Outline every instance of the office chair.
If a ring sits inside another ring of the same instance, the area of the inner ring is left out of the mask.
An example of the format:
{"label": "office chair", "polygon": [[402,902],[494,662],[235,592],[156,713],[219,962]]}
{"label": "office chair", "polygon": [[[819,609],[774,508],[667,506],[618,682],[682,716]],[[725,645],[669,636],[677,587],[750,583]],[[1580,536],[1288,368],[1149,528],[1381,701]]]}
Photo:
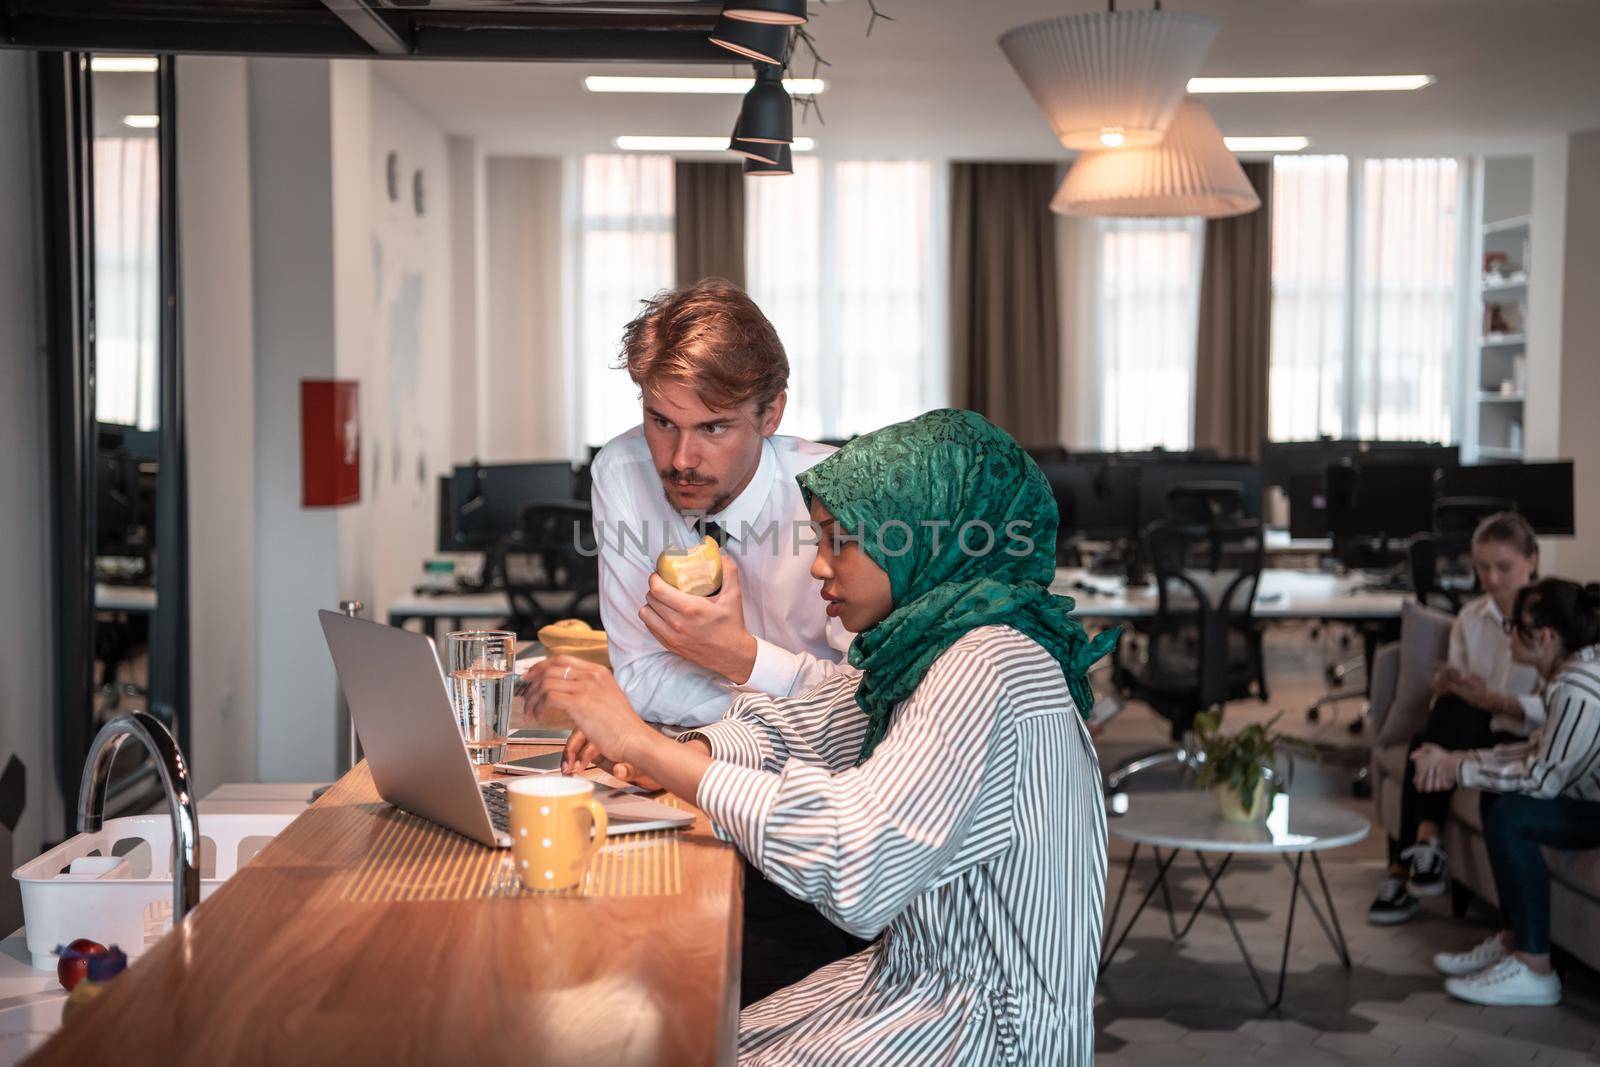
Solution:
{"label": "office chair", "polygon": [[1243,487],[1239,482],[1225,481],[1193,481],[1174,484],[1167,491],[1165,505],[1166,518],[1177,522],[1208,524],[1243,518]]}
{"label": "office chair", "polygon": [[1151,768],[1173,763],[1194,770],[1200,757],[1192,739],[1193,720],[1200,711],[1254,694],[1264,701],[1268,697],[1263,664],[1261,630],[1254,617],[1254,601],[1264,563],[1264,538],[1260,521],[1235,519],[1209,523],[1158,522],[1148,527],[1144,538],[1156,579],[1158,600],[1156,616],[1146,626],[1146,662],[1136,670],[1117,663],[1117,680],[1128,696],[1145,701],[1170,722],[1173,747],[1144,754],[1117,766],[1106,778],[1106,793],[1115,793],[1129,777]]}
{"label": "office chair", "polygon": [[494,554],[494,581],[507,595],[513,613],[507,625],[521,641],[533,639],[541,627],[564,618],[580,618],[592,626],[600,627],[598,599],[598,557],[590,505],[571,502],[540,502],[524,508],[518,533],[501,544]]}

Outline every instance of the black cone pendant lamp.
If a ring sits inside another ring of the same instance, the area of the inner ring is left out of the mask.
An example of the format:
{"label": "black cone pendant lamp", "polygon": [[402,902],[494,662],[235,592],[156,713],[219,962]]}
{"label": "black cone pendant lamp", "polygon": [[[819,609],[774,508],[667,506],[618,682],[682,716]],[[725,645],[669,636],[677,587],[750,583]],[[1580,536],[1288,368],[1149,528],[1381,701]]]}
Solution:
{"label": "black cone pendant lamp", "polygon": [[722,13],[728,18],[752,22],[793,26],[807,22],[806,0],[726,0]]}
{"label": "black cone pendant lamp", "polygon": [[749,140],[742,135],[742,122],[737,121],[730,139],[729,151],[756,162],[776,163],[780,157],[780,149],[788,146],[776,143],[760,142]]}
{"label": "black cone pendant lamp", "polygon": [[747,176],[789,176],[793,174],[792,154],[790,144],[776,145],[778,152],[777,160],[770,162],[746,157],[743,173]]}
{"label": "black cone pendant lamp", "polygon": [[783,85],[781,67],[770,64],[756,64],[756,83],[745,96],[736,128],[742,141],[770,144],[787,144],[793,141],[793,108],[791,100]]}
{"label": "black cone pendant lamp", "polygon": [[726,14],[720,17],[710,36],[711,42],[752,61],[782,66],[787,57],[790,31],[787,25],[748,21],[730,17]]}

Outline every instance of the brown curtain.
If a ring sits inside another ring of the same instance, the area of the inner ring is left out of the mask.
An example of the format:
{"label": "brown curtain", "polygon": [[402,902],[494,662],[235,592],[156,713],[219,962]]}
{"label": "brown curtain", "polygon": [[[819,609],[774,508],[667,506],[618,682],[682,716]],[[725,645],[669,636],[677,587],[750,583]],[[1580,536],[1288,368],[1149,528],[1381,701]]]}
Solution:
{"label": "brown curtain", "polygon": [[1261,200],[1260,209],[1241,216],[1208,221],[1205,231],[1198,328],[1195,392],[1195,446],[1214,447],[1223,455],[1260,459],[1268,428],[1268,383],[1270,366],[1272,186],[1270,163],[1245,163],[1244,169]]}
{"label": "brown curtain", "polygon": [[741,163],[693,162],[675,161],[675,248],[677,285],[687,285],[706,277],[722,277],[743,289],[745,285],[745,213],[743,168]]}
{"label": "brown curtain", "polygon": [[950,324],[951,390],[954,404],[979,411],[1026,446],[1051,445],[1059,442],[1059,332],[1055,221],[1048,205],[1059,177],[1056,164],[952,163],[950,192],[951,214]]}

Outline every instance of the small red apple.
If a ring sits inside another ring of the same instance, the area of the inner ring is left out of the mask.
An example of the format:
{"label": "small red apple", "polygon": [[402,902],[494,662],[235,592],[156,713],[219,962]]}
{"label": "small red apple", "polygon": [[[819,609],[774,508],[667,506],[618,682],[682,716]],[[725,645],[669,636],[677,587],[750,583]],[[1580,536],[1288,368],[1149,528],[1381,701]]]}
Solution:
{"label": "small red apple", "polygon": [[86,977],[88,957],[105,954],[108,950],[105,946],[86,938],[79,938],[64,947],[58,946],[57,953],[59,960],[57,969],[59,982],[64,989],[70,991]]}

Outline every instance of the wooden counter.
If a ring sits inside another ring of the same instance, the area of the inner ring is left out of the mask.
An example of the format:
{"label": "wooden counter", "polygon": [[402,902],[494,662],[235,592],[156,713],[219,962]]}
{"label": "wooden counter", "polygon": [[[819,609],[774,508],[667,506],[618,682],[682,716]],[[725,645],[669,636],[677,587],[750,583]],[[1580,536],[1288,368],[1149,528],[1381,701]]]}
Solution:
{"label": "wooden counter", "polygon": [[[584,888],[561,895],[533,895],[501,875],[503,851],[488,849],[381,803],[364,764],[349,773],[39,1052],[34,1063],[289,1064],[313,1063],[630,1065],[732,1063],[736,1033],[741,922],[741,866],[736,851],[714,839],[702,814],[690,830],[618,837],[596,858]],[[548,750],[516,745],[518,757]]]}

